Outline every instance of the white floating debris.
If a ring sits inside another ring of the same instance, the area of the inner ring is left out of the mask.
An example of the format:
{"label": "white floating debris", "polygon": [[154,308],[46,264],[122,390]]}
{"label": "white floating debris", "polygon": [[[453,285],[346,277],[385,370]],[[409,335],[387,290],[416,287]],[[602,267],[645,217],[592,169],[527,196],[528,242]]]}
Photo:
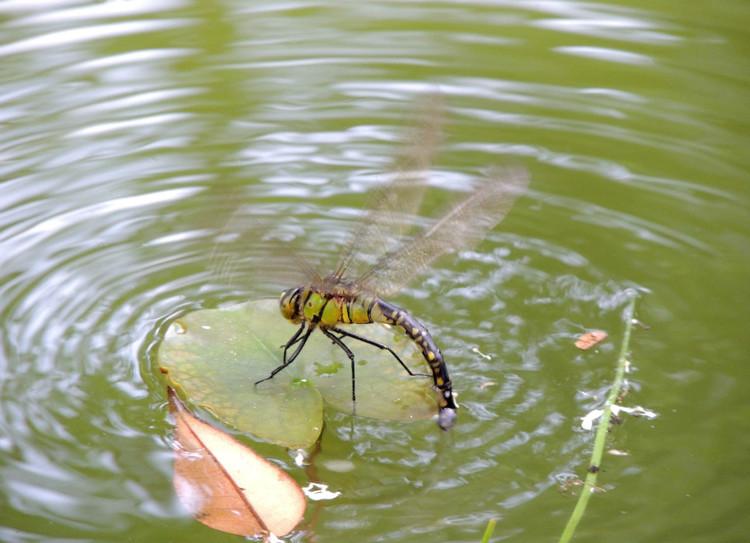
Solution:
{"label": "white floating debris", "polygon": [[[641,406],[629,407],[615,405],[611,405],[611,413],[616,416],[623,413],[638,417],[644,417],[650,420],[655,418],[659,415],[655,412],[647,409]],[[602,415],[605,410],[597,408],[589,412],[582,418],[581,427],[586,430],[591,430],[594,424]]]}
{"label": "white floating debris", "polygon": [[481,357],[487,360],[492,360],[492,356],[484,353],[480,351],[477,347],[472,347],[471,351],[477,354]]}
{"label": "white floating debris", "polygon": [[612,408],[612,412],[616,415],[622,412],[638,417],[644,417],[650,420],[655,418],[658,416],[656,412],[652,411],[641,406],[629,407],[613,405]]}
{"label": "white floating debris", "polygon": [[583,429],[587,430],[591,430],[593,427],[593,423],[600,418],[603,413],[603,409],[594,409],[585,415],[582,419],[581,425]]}
{"label": "white floating debris", "polygon": [[307,458],[307,452],[303,449],[297,449],[290,453],[296,466],[301,467],[308,465]]}
{"label": "white floating debris", "polygon": [[336,498],[341,495],[341,492],[335,492],[328,490],[328,486],[325,484],[312,482],[302,489],[305,494],[309,499],[314,501],[331,500]]}

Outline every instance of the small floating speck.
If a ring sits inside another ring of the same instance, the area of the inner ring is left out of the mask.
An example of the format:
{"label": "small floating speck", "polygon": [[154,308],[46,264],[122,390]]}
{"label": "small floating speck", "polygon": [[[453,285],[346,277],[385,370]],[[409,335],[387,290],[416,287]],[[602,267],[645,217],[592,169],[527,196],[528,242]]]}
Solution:
{"label": "small floating speck", "polygon": [[479,350],[478,348],[474,347],[470,350],[483,358],[487,360],[492,360],[492,356],[484,353]]}
{"label": "small floating speck", "polygon": [[296,466],[301,467],[305,467],[303,466],[309,465],[307,452],[303,449],[297,449],[292,451],[291,455]]}
{"label": "small floating speck", "polygon": [[212,327],[208,325],[201,325],[201,328],[205,330],[211,330]]}
{"label": "small floating speck", "polygon": [[185,326],[179,321],[175,321],[175,322],[171,324],[168,330],[168,333],[175,334],[182,334],[186,333],[187,330]]}

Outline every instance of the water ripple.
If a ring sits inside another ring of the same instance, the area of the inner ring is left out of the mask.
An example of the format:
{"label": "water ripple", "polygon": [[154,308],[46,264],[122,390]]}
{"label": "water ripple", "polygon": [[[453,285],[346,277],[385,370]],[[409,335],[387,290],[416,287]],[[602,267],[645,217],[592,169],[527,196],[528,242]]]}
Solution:
{"label": "water ripple", "polygon": [[20,40],[0,46],[0,57],[4,57],[43,50],[58,47],[90,42],[98,40],[108,40],[117,36],[126,36],[154,32],[186,26],[192,23],[187,20],[154,20],[150,21],[129,21],[99,25],[85,26],[53,32]]}

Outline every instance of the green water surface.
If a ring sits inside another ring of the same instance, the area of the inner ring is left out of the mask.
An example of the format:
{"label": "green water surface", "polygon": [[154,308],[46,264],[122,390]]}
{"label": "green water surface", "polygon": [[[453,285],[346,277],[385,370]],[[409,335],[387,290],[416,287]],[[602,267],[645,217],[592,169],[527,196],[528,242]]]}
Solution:
{"label": "green water surface", "polygon": [[[505,163],[526,167],[532,179],[528,192],[478,247],[439,260],[393,300],[424,320],[446,356],[461,407],[457,426],[445,434],[431,421],[396,423],[329,409],[319,448],[308,468],[297,467],[288,451],[244,435],[237,436],[287,469],[300,484],[323,482],[340,497],[309,503],[307,516],[290,542],[478,542],[489,518],[498,519],[493,541],[556,542],[577,499],[576,478],[585,476],[594,435],[581,427],[581,416],[601,405],[612,377],[630,293],[639,292],[626,404],[653,410],[656,419],[622,417],[607,442],[626,456],[605,455],[599,483],[574,542],[748,542],[750,490],[748,410],[750,287],[749,155],[750,139],[750,9],[746,1],[644,2],[210,2],[198,0],[79,2],[0,2],[0,542],[238,541],[186,517],[172,492],[170,435],[163,381],[152,355],[170,319],[191,310],[279,294],[302,269],[292,253],[315,265],[333,266],[372,188],[383,182],[392,157],[403,147],[418,96],[438,92],[445,103],[445,135],[422,210],[410,220],[422,227]],[[606,329],[609,340],[585,354],[571,345],[579,332]]]}

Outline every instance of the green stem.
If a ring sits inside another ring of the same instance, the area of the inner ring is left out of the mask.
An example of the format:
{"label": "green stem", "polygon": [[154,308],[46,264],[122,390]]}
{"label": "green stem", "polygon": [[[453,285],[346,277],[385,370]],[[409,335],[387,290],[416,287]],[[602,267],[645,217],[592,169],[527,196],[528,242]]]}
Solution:
{"label": "green stem", "polygon": [[631,334],[636,297],[634,295],[626,308],[625,314],[626,320],[623,341],[618,358],[615,376],[609,393],[604,405],[602,414],[597,427],[593,450],[587,475],[577,503],[570,517],[560,538],[558,543],[568,543],[573,537],[575,530],[585,511],[590,497],[596,487],[597,478],[600,467],[611,417],[611,408],[617,401],[622,389],[627,363],[627,356]]}
{"label": "green stem", "polygon": [[489,543],[491,537],[494,531],[496,523],[496,519],[493,518],[489,520],[482,539],[480,543]]}

